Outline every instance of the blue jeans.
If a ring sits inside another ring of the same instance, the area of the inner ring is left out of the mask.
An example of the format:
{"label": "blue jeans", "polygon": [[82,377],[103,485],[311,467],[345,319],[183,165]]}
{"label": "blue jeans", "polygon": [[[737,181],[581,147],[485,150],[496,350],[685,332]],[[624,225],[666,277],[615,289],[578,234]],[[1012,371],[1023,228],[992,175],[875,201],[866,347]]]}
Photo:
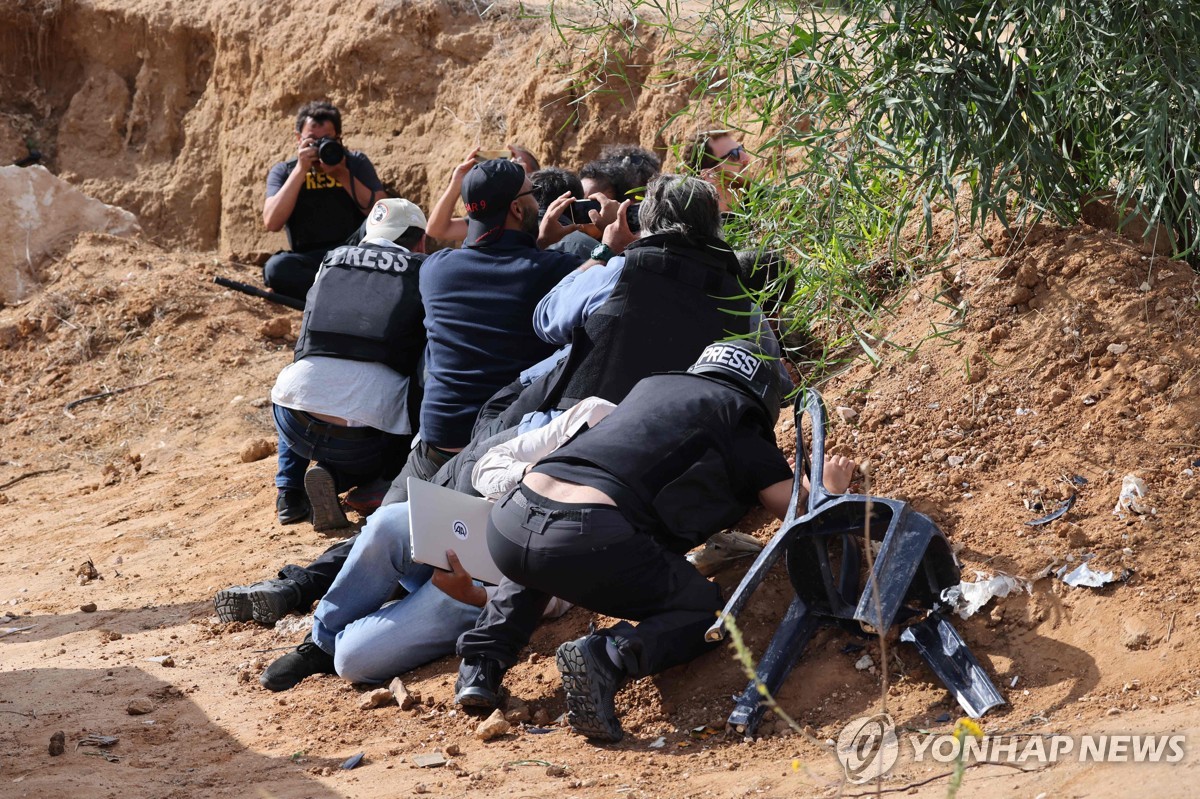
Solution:
{"label": "blue jeans", "polygon": [[[277,489],[302,490],[304,475],[310,461],[316,461],[333,474],[339,492],[368,483],[379,477],[390,480],[402,465],[411,438],[368,428],[341,428],[318,420],[306,421],[285,408],[273,404],[273,414],[278,437],[278,470],[275,482]],[[356,437],[344,437],[330,433],[344,434],[350,430]]]}
{"label": "blue jeans", "polygon": [[[322,650],[333,655],[337,674],[356,683],[381,683],[428,662],[454,653],[457,637],[475,625],[482,609],[453,599],[429,582],[434,568],[411,561],[407,502],[383,506],[370,516],[354,544],[347,561],[315,611],[312,639]],[[388,603],[398,583],[410,593],[405,598]]]}

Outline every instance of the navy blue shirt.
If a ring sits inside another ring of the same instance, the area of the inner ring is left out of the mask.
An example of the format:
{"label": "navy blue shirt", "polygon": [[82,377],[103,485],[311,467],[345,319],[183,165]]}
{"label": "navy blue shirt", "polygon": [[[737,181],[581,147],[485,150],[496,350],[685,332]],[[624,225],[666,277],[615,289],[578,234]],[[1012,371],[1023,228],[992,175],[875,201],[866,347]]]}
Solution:
{"label": "navy blue shirt", "polygon": [[521,371],[552,353],[554,347],[536,336],[532,322],[535,305],[556,283],[582,263],[578,257],[564,253],[538,250],[531,235],[507,229],[492,245],[438,251],[424,260],[420,273],[420,291],[425,309],[427,376],[420,417],[421,437],[426,443],[439,448],[462,448],[469,442],[473,425],[481,406],[499,389],[516,379]]}

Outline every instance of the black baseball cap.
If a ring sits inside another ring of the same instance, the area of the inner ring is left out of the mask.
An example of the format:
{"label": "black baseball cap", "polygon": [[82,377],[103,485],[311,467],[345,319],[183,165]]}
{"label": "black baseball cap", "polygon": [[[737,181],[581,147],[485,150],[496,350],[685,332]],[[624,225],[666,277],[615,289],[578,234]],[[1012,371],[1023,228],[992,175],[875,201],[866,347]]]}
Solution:
{"label": "black baseball cap", "polygon": [[468,231],[464,246],[483,246],[497,239],[504,228],[510,205],[520,192],[526,178],[526,173],[522,167],[507,159],[494,159],[477,164],[467,173],[462,182],[461,193],[468,219]]}

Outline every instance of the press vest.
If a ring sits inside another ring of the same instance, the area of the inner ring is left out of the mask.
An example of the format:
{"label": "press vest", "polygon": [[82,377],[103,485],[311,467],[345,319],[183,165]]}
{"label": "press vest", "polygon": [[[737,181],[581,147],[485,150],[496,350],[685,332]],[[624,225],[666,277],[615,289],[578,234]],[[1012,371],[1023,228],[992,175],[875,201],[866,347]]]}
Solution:
{"label": "press vest", "polygon": [[327,254],[307,297],[300,335],[295,348],[295,360],[316,355],[382,363],[407,376],[413,375],[425,345],[424,312],[419,291],[418,272],[424,257],[401,248],[362,244],[336,248]]}
{"label": "press vest", "polygon": [[633,243],[625,250],[625,265],[610,295],[572,335],[572,367],[556,407],[565,409],[590,396],[598,396],[619,404],[639,380],[651,374],[687,369],[709,343],[751,331],[753,305],[738,281],[737,258],[724,242],[713,238],[700,247],[672,234],[655,234]]}
{"label": "press vest", "polygon": [[[554,463],[576,468],[567,479],[587,485],[587,470],[598,470],[624,488],[623,496],[610,496],[636,527],[651,521],[650,532],[672,550],[683,552],[703,542],[714,533],[736,524],[757,501],[757,491],[742,478],[732,450],[733,433],[745,421],[773,444],[774,434],[757,403],[743,392],[714,379],[692,374],[664,374],[642,379],[597,430],[585,432],[539,462],[536,471],[559,477]],[[591,487],[609,489],[603,479]]]}

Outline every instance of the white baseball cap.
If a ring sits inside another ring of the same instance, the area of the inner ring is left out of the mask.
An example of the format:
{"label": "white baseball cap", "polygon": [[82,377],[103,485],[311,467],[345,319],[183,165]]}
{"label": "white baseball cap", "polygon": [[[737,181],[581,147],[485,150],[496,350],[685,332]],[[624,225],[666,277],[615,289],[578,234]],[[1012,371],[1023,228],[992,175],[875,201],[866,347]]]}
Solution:
{"label": "white baseball cap", "polygon": [[373,207],[368,215],[365,225],[365,238],[383,238],[393,242],[412,226],[425,230],[427,223],[426,217],[418,206],[404,199],[390,198],[378,201]]}

